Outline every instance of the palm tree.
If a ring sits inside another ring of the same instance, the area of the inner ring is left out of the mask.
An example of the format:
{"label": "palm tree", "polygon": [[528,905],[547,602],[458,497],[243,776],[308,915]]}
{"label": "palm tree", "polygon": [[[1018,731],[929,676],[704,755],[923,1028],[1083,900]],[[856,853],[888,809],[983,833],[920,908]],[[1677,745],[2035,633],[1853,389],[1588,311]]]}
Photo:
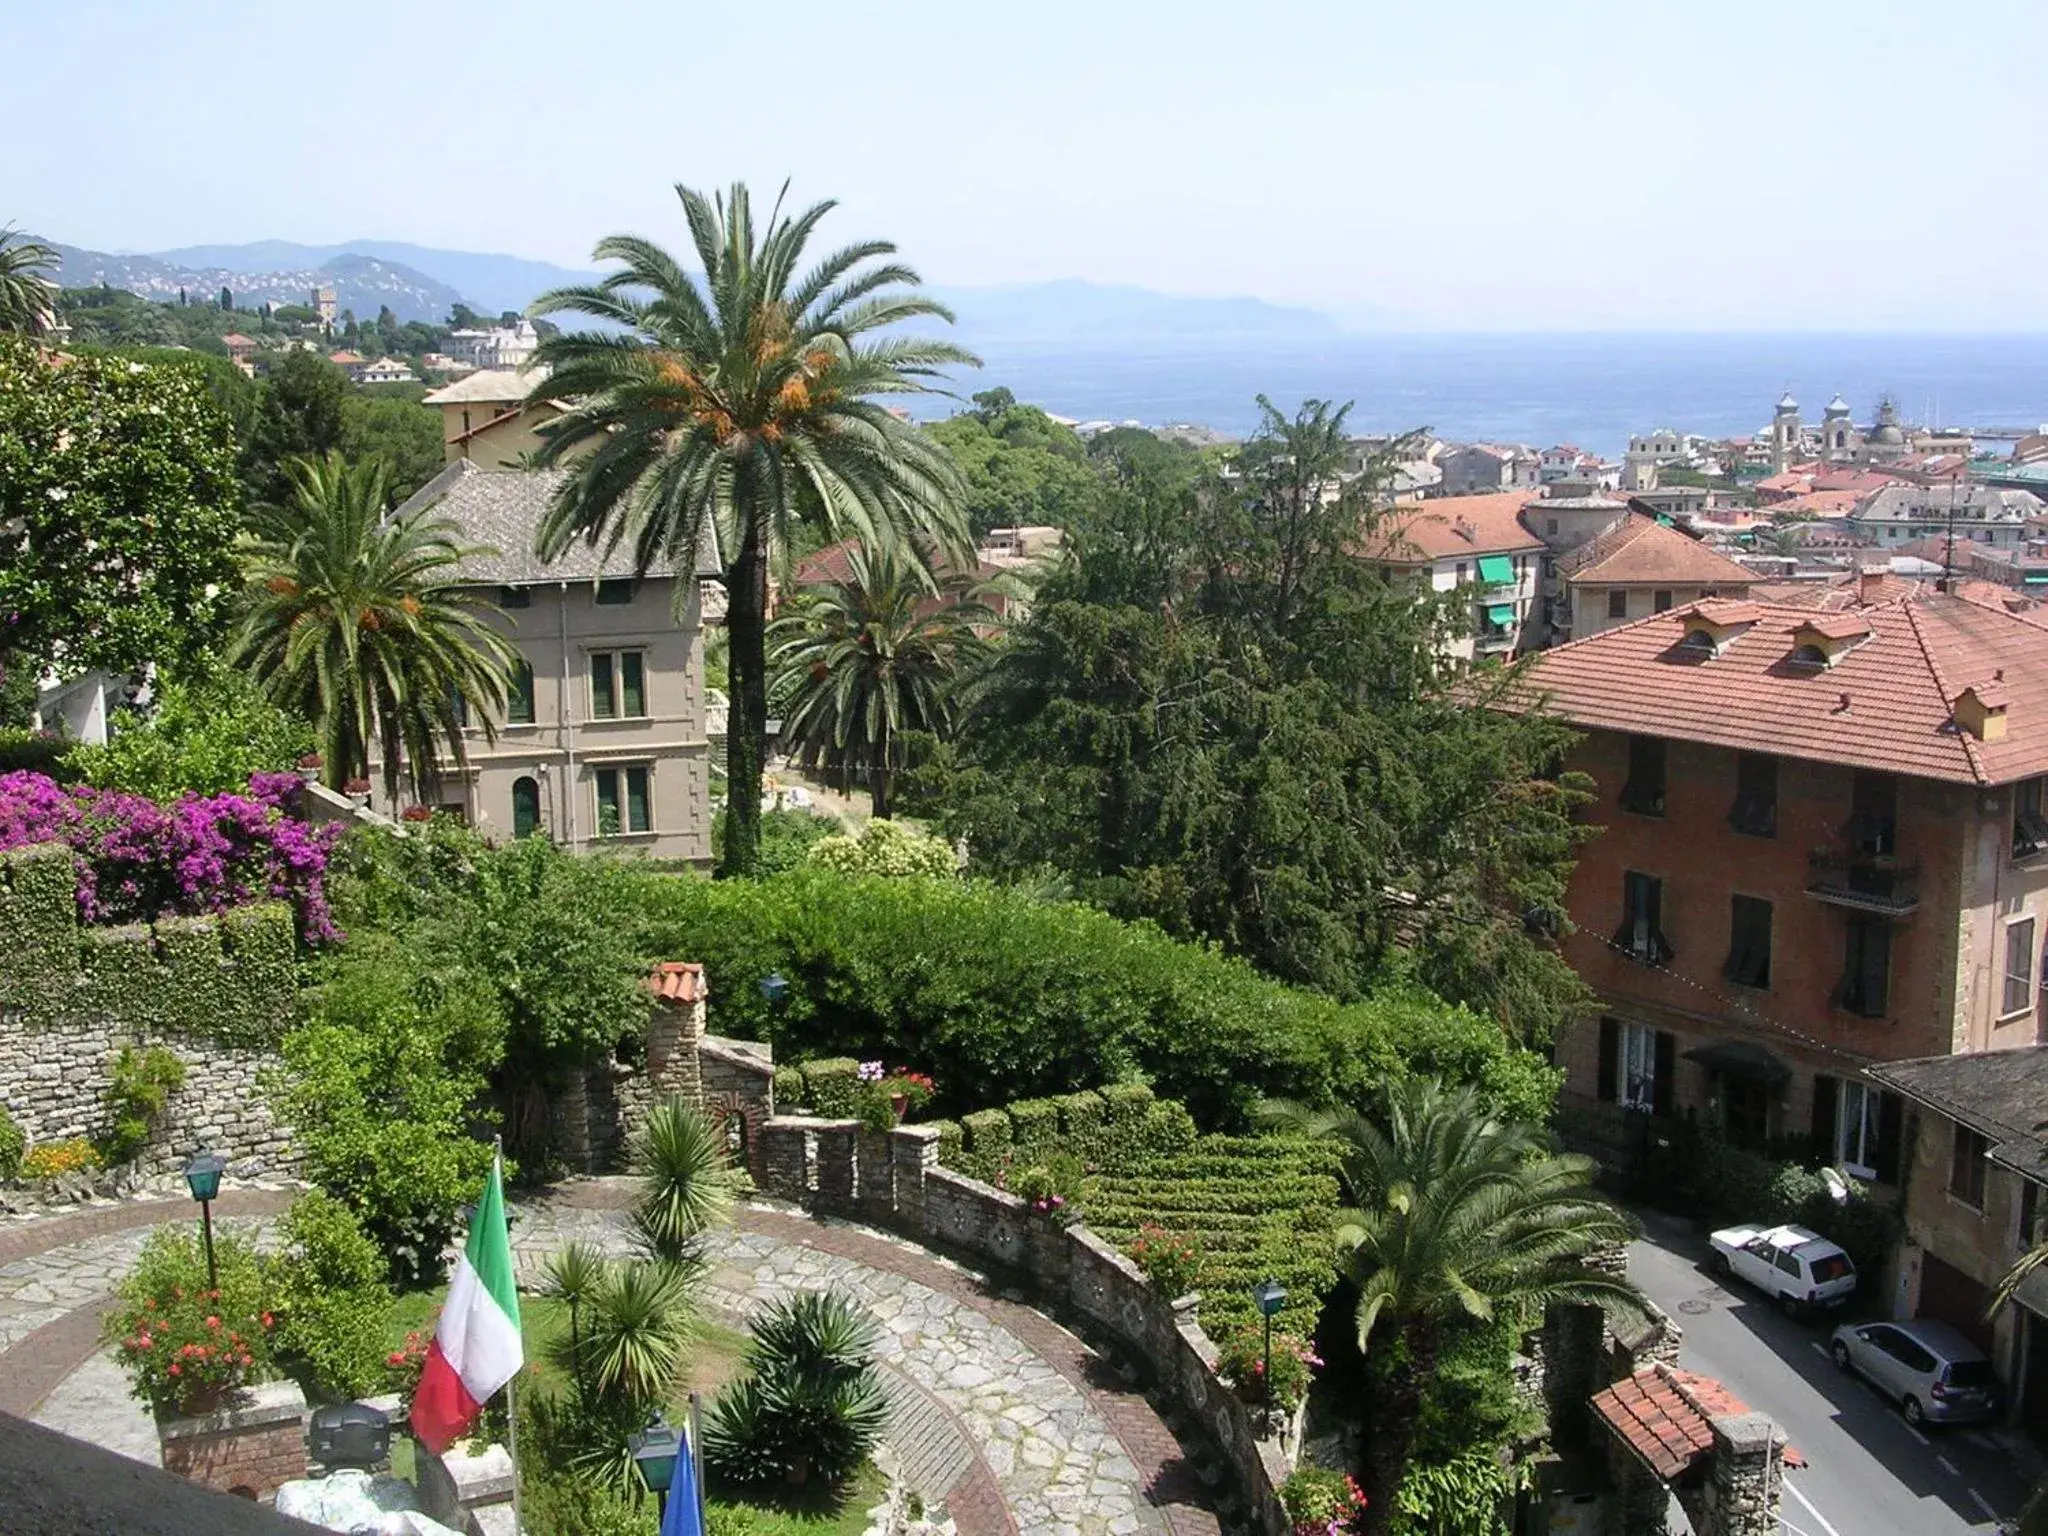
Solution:
{"label": "palm tree", "polygon": [[1359,1346],[1371,1362],[1375,1343],[1386,1352],[1379,1372],[1384,1385],[1373,1401],[1363,1484],[1369,1503],[1361,1519],[1369,1536],[1389,1531],[1413,1446],[1426,1387],[1455,1329],[1533,1313],[1550,1303],[1592,1303],[1639,1312],[1642,1300],[1632,1284],[1584,1263],[1589,1250],[1635,1236],[1631,1219],[1590,1192],[1591,1160],[1549,1154],[1537,1129],[1493,1117],[1471,1087],[1447,1091],[1433,1081],[1412,1080],[1389,1089],[1385,1127],[1352,1110],[1318,1115],[1292,1105],[1268,1105],[1269,1118],[1339,1142],[1345,1183],[1359,1209],[1346,1213],[1337,1235],[1345,1275],[1359,1290],[1356,1323]]}
{"label": "palm tree", "polygon": [[491,621],[498,611],[462,584],[461,562],[482,550],[461,544],[456,524],[422,514],[387,519],[384,469],[378,460],[350,465],[334,454],[287,465],[294,496],[286,506],[258,510],[246,556],[247,604],[233,652],[274,703],[313,722],[331,787],[369,774],[372,743],[383,742],[385,790],[395,798],[402,757],[413,766],[417,786],[432,780],[441,748],[459,765],[466,761],[463,727],[472,706],[489,738],[504,707],[508,669],[517,652]]}
{"label": "palm tree", "polygon": [[980,588],[961,576],[934,577],[914,552],[899,544],[872,548],[856,542],[846,545],[847,575],[801,596],[790,612],[769,626],[771,694],[783,708],[782,738],[804,766],[829,770],[842,782],[865,776],[875,818],[889,817],[894,780],[904,765],[904,733],[917,730],[947,736],[954,725],[953,685],[980,644],[979,630],[996,622]]}
{"label": "palm tree", "polygon": [[964,560],[968,546],[958,469],[944,450],[882,404],[880,398],[927,392],[942,368],[976,360],[942,340],[876,334],[907,320],[952,317],[940,304],[906,291],[920,281],[884,241],[842,246],[804,271],[798,264],[830,201],[784,217],[779,199],[759,237],[744,184],[714,199],[678,185],[703,277],[697,278],[650,240],[620,234],[598,242],[593,257],[625,264],[598,284],[554,290],[534,303],[533,314],[577,313],[608,323],[610,330],[561,332],[543,340],[535,361],[548,371],[533,398],[577,403],[543,429],[539,463],[569,467],[540,531],[539,554],[551,559],[576,539],[631,551],[639,570],[667,560],[686,576],[676,584],[679,605],[688,599],[690,572],[712,538],[726,565],[732,681],[723,874],[745,874],[756,863],[766,710],[765,630],[770,562],[800,522],[878,545],[919,534]]}
{"label": "palm tree", "polygon": [[53,247],[29,238],[11,226],[0,228],[0,334],[15,334],[36,337],[46,336],[52,328],[56,289],[47,273],[58,265],[59,255]]}

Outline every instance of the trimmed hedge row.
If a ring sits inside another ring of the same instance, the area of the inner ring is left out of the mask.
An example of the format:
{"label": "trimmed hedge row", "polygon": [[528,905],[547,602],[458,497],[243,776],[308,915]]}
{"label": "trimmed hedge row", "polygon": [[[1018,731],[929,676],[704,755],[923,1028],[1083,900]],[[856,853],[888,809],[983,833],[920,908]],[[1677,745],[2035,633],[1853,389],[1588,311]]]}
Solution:
{"label": "trimmed hedge row", "polygon": [[1159,1099],[1143,1084],[1123,1083],[1048,1099],[1021,1100],[1000,1108],[971,1112],[956,1122],[941,1122],[941,1163],[985,1182],[999,1182],[1007,1168],[1043,1162],[1059,1154],[1072,1155],[1088,1169],[1128,1167],[1151,1157],[1169,1155],[1195,1143],[1195,1126],[1184,1106]]}
{"label": "trimmed hedge row", "polygon": [[[645,953],[697,958],[718,981],[709,1003],[714,1033],[771,1041],[784,1059],[815,1057],[883,1058],[933,1075],[939,1088],[934,1113],[955,1113],[1016,1098],[1054,1098],[1082,1086],[1144,1076],[1208,1127],[1244,1126],[1261,1097],[1289,1097],[1316,1104],[1369,1102],[1387,1081],[1416,1072],[1479,1085],[1510,1114],[1542,1121],[1552,1108],[1558,1075],[1532,1052],[1512,1048],[1495,1022],[1408,987],[1349,1004],[1268,979],[1240,960],[1077,904],[1043,901],[1020,889],[972,882],[849,878],[810,866],[769,880],[708,882],[643,876],[638,940]],[[791,982],[787,996],[772,1004],[754,983],[776,971]]]}

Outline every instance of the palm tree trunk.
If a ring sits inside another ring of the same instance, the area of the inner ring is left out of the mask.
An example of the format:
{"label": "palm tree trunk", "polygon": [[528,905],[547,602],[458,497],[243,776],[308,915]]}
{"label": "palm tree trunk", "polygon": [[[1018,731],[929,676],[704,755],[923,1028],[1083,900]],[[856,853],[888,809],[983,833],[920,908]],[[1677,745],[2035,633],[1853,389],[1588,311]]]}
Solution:
{"label": "palm tree trunk", "polygon": [[890,813],[892,774],[889,758],[890,744],[888,731],[885,725],[879,732],[879,738],[873,749],[873,758],[869,774],[872,816],[876,819],[889,819]]}
{"label": "palm tree trunk", "polygon": [[756,519],[730,568],[727,616],[731,693],[727,740],[727,796],[720,875],[727,877],[750,875],[756,866],[760,835],[760,807],[766,724],[765,626],[768,572],[763,532]]}
{"label": "palm tree trunk", "polygon": [[1384,1391],[1376,1397],[1370,1419],[1361,1485],[1368,1502],[1358,1524],[1362,1536],[1385,1536],[1392,1530],[1397,1508],[1397,1497],[1415,1442],[1424,1385],[1435,1372],[1440,1345],[1434,1330],[1424,1325],[1412,1325],[1403,1331],[1404,1355],[1391,1366]]}

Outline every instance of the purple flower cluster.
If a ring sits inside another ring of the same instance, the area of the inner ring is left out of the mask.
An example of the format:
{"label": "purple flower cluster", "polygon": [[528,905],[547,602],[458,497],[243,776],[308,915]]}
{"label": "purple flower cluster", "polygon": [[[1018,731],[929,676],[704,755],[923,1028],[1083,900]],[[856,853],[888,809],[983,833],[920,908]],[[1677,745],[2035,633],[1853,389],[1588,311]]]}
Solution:
{"label": "purple flower cluster", "polygon": [[169,807],[128,793],[62,786],[39,773],[0,774],[0,851],[47,842],[62,842],[74,851],[80,914],[87,923],[143,922],[163,916],[211,914],[254,900],[277,898],[292,902],[304,942],[321,945],[339,939],[324,892],[324,877],[339,826],[314,828],[297,815],[304,784],[297,774],[256,774],[245,793],[200,797],[188,794]]}

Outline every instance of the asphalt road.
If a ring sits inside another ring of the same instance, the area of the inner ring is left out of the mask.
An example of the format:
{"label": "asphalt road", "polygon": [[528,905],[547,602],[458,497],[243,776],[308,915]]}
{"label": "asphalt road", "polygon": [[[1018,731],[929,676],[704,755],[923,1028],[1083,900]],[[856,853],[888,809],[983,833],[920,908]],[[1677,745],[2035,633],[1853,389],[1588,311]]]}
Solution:
{"label": "asphalt road", "polygon": [[1738,1280],[1723,1286],[1707,1267],[1708,1245],[1681,1224],[1649,1214],[1646,1239],[1630,1248],[1630,1276],[1684,1331],[1682,1366],[1720,1380],[1747,1405],[1776,1419],[1809,1466],[1787,1473],[1781,1515],[1790,1536],[1984,1536],[2018,1510],[2028,1488],[2010,1453],[1982,1428],[1914,1430],[1861,1380],[1837,1370],[1825,1351],[1835,1321],[1790,1321]]}

